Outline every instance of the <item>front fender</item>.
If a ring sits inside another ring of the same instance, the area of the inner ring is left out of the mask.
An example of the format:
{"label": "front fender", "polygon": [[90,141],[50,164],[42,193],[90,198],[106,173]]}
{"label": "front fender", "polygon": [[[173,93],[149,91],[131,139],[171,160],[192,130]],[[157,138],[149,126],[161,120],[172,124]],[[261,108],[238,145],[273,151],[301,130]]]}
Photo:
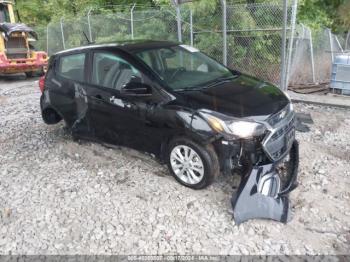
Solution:
{"label": "front fender", "polygon": [[164,117],[163,122],[167,124],[167,137],[163,140],[161,148],[161,159],[163,160],[165,155],[167,146],[170,141],[174,138],[183,136],[188,138],[200,144],[205,145],[210,144],[214,141],[219,139],[218,134],[214,132],[207,122],[195,111],[184,108],[166,108],[164,114],[161,116]]}

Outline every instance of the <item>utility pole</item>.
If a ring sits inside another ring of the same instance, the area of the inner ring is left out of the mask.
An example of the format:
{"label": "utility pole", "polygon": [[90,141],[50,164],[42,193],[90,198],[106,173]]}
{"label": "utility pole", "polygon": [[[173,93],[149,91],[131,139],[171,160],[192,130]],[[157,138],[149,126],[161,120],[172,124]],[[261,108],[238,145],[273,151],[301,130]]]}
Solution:
{"label": "utility pole", "polygon": [[173,3],[176,9],[176,13],[177,27],[178,41],[181,42],[182,42],[182,27],[181,18],[180,1],[178,0],[173,0]]}
{"label": "utility pole", "polygon": [[223,14],[222,19],[222,23],[223,41],[223,63],[226,67],[227,65],[227,11],[226,0],[221,0],[222,12]]}
{"label": "utility pole", "polygon": [[180,5],[186,3],[194,1],[192,0],[172,0],[172,2],[176,9],[177,23],[178,42],[182,42],[182,21]]}

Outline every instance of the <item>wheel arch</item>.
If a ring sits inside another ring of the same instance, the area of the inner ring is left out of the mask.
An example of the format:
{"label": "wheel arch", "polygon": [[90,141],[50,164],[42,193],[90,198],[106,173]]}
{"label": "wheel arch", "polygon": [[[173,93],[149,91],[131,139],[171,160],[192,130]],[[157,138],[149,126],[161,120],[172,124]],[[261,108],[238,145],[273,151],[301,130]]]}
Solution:
{"label": "wheel arch", "polygon": [[[218,156],[213,145],[209,140],[207,143],[201,143],[200,140],[196,140],[190,137],[186,136],[174,136],[169,142],[169,146],[167,152],[167,156],[165,160],[171,172],[177,181],[184,185],[194,189],[201,189],[206,187],[211,184],[220,173],[220,168],[219,163]],[[186,146],[190,148],[196,152],[203,162],[203,167],[205,167],[205,173],[203,179],[195,185],[189,186],[188,182],[184,181],[176,175],[171,163],[172,163],[171,157],[172,153],[171,149],[178,146]]]}
{"label": "wheel arch", "polygon": [[185,138],[193,140],[195,142],[204,146],[211,146],[217,155],[216,149],[213,143],[216,139],[214,135],[208,136],[202,136],[193,131],[187,131],[183,130],[174,133],[168,136],[162,141],[160,151],[160,159],[162,163],[166,163],[166,157],[168,150],[169,145],[172,140],[180,138]]}
{"label": "wheel arch", "polygon": [[177,138],[184,138],[192,140],[194,142],[203,146],[208,146],[209,144],[217,155],[217,151],[214,142],[220,139],[219,135],[214,131],[208,123],[201,115],[198,110],[194,110],[190,108],[179,106],[168,108],[171,113],[167,116],[167,120],[171,123],[169,127],[166,136],[162,140],[160,144],[159,157],[162,163],[166,162],[166,157],[169,145],[171,141]]}
{"label": "wheel arch", "polygon": [[51,107],[46,107],[46,108],[42,110],[42,116],[43,120],[46,124],[51,125],[59,123],[63,119],[62,115],[53,108]]}

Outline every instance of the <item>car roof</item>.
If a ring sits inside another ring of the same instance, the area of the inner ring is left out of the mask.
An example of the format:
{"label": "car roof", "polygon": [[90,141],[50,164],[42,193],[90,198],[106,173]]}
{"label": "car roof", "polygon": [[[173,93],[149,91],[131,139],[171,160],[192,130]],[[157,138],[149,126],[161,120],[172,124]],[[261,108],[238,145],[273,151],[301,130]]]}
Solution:
{"label": "car roof", "polygon": [[175,42],[168,41],[142,40],[130,40],[126,41],[120,41],[108,43],[97,44],[93,44],[79,47],[65,50],[59,52],[54,55],[61,55],[68,54],[72,52],[76,52],[88,50],[99,49],[105,47],[113,48],[129,52],[142,51],[142,50],[155,49],[164,47],[168,47],[172,46],[179,45],[179,44]]}

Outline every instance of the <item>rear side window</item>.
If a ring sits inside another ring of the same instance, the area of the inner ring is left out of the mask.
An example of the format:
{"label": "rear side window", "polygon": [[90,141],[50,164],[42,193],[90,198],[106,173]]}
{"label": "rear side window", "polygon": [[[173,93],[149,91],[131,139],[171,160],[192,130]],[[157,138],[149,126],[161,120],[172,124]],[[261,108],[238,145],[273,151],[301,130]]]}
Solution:
{"label": "rear side window", "polygon": [[77,54],[65,56],[60,58],[60,60],[58,69],[58,73],[64,77],[73,80],[80,81],[84,81],[84,71],[85,59],[86,55],[84,53],[82,54]]}

